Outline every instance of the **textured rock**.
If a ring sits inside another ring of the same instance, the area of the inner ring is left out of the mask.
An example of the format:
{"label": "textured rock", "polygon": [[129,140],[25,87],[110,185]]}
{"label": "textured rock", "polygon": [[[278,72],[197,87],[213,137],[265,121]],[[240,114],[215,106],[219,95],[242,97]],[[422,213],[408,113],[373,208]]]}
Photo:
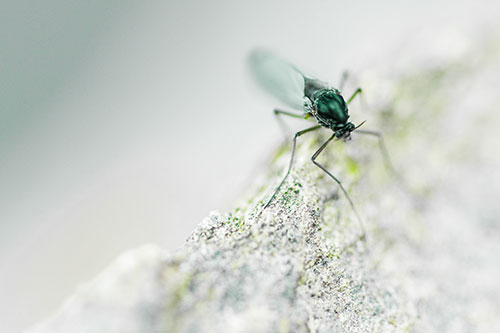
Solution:
{"label": "textured rock", "polygon": [[94,281],[77,292],[58,314],[30,332],[329,332],[432,331],[436,332],[495,331],[500,330],[500,266],[497,259],[500,252],[498,194],[500,190],[498,139],[500,97],[495,87],[500,87],[500,47],[497,38],[469,46],[463,41],[457,52],[414,64],[390,64],[398,75],[385,68],[368,74],[361,82],[365,90],[370,112],[364,112],[354,103],[350,110],[355,124],[367,118],[366,128],[382,129],[400,178],[388,173],[381,160],[376,140],[353,134],[353,140],[345,144],[334,143],[317,159],[343,181],[364,220],[367,242],[359,240],[361,229],[346,199],[334,183],[310,162],[310,156],[328,136],[328,131],[301,137],[292,174],[269,209],[261,209],[280,179],[289,159],[289,142],[277,152],[270,169],[256,183],[238,209],[228,214],[212,213],[193,232],[182,249],[169,254],[151,245],[128,252]]}

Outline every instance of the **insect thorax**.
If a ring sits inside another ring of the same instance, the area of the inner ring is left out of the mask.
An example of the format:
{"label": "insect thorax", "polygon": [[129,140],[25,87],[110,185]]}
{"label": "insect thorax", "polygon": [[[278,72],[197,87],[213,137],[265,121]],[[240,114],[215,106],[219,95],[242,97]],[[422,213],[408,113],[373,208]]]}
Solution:
{"label": "insect thorax", "polygon": [[304,105],[305,111],[312,114],[316,119],[320,125],[331,129],[336,132],[338,130],[343,132],[350,129],[346,128],[348,121],[349,116],[348,111],[347,104],[338,90],[332,88],[330,89],[318,89],[309,95],[304,97]]}

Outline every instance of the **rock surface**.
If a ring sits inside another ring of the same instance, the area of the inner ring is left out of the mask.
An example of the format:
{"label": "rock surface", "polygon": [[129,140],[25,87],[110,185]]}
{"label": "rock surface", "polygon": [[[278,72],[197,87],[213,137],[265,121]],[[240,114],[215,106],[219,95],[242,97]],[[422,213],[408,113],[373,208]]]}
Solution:
{"label": "rock surface", "polygon": [[277,152],[269,170],[257,180],[237,209],[228,214],[212,213],[193,232],[184,247],[172,253],[151,245],[127,252],[91,283],[81,288],[54,317],[33,328],[30,332],[371,332],[404,331],[439,332],[500,332],[500,264],[500,233],[498,201],[500,191],[499,114],[500,96],[494,87],[500,87],[500,42],[493,38],[470,46],[462,39],[455,53],[431,57],[433,62],[391,63],[391,67],[370,72],[360,81],[366,93],[367,111],[354,102],[350,109],[355,124],[367,119],[366,129],[382,129],[398,175],[387,172],[380,156],[376,140],[353,133],[353,140],[345,144],[332,143],[318,160],[342,180],[362,216],[368,240],[360,241],[361,229],[345,197],[332,180],[310,162],[310,155],[329,137],[326,130],[300,138],[293,171],[274,202],[264,211],[263,206],[282,176],[289,159],[289,142]]}

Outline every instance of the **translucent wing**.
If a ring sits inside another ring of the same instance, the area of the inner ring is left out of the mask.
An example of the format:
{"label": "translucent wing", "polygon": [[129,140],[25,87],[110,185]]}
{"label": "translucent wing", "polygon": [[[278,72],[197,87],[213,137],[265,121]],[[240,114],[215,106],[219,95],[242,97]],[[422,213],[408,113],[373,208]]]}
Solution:
{"label": "translucent wing", "polygon": [[303,97],[304,93],[305,81],[308,80],[296,67],[283,60],[270,52],[262,50],[258,50],[251,53],[249,60],[252,71],[257,80],[265,89],[278,98],[284,103],[293,108],[302,110],[304,105]]}

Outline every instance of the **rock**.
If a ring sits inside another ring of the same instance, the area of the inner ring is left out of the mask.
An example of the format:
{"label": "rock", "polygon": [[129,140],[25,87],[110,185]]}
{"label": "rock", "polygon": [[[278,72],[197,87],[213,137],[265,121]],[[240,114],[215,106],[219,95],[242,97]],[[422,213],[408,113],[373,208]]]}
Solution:
{"label": "rock", "polygon": [[368,239],[360,239],[362,230],[346,198],[334,182],[310,162],[310,157],[328,136],[327,130],[300,138],[293,170],[278,196],[266,210],[262,208],[281,178],[289,160],[289,142],[277,152],[270,169],[259,179],[239,208],[228,214],[213,212],[195,229],[182,249],[169,253],[151,245],[127,252],[91,283],[80,289],[54,317],[33,328],[30,332],[373,332],[400,331],[451,332],[500,330],[500,268],[497,261],[500,250],[497,200],[500,189],[498,142],[495,129],[500,122],[496,111],[500,101],[495,87],[500,86],[500,43],[494,38],[468,47],[458,56],[417,67],[413,64],[396,77],[389,78],[389,69],[380,69],[362,80],[370,107],[370,114],[351,108],[352,118],[369,118],[366,127],[384,129],[387,144],[398,173],[394,176],[383,167],[376,140],[353,134],[353,140],[345,144],[332,143],[318,159],[342,180],[362,216]]}

